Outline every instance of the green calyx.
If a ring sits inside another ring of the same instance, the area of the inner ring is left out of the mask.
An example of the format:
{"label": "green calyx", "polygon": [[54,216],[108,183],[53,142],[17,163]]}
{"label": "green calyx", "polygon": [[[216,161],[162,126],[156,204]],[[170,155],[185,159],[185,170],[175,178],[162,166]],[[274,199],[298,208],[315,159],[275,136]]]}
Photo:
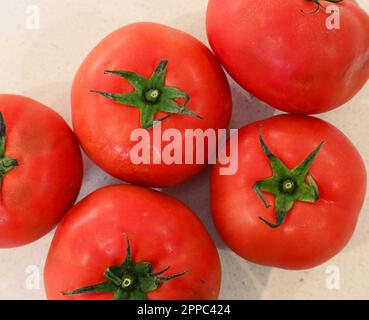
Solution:
{"label": "green calyx", "polygon": [[6,127],[5,122],[3,116],[3,115],[0,111],[0,184],[4,175],[19,165],[17,160],[13,158],[5,156],[6,135]]}
{"label": "green calyx", "polygon": [[[123,94],[117,94],[93,90],[91,92],[99,94],[111,100],[118,102],[127,106],[135,107],[140,109],[140,122],[142,128],[149,129],[161,122],[167,119],[172,115],[177,114],[192,116],[202,119],[203,118],[190,110],[186,107],[190,99],[188,94],[174,87],[165,86],[165,80],[168,62],[169,61],[161,61],[161,62],[150,78],[149,80],[136,73],[128,71],[105,71],[105,74],[112,74],[124,78],[135,88],[134,92]],[[154,120],[158,112],[163,112],[169,115],[158,120]],[[182,105],[175,101],[175,99],[184,99],[184,103]]]}
{"label": "green calyx", "polygon": [[67,293],[63,293],[63,295],[71,295],[93,293],[114,293],[114,300],[147,300],[147,293],[152,292],[158,289],[160,285],[173,279],[181,277],[187,274],[187,272],[165,277],[161,276],[171,268],[168,267],[161,271],[156,273],[153,272],[153,266],[148,263],[135,263],[132,258],[130,243],[127,235],[126,237],[127,247],[125,260],[121,266],[113,266],[107,269],[104,275],[107,279],[105,282],[69,292]]}
{"label": "green calyx", "polygon": [[291,170],[277,157],[270,151],[263,138],[260,132],[259,137],[263,152],[268,158],[273,170],[273,177],[254,183],[254,190],[266,208],[272,208],[266,201],[262,192],[266,192],[275,195],[276,224],[274,224],[267,221],[261,217],[259,218],[271,228],[279,228],[283,223],[288,213],[293,207],[295,202],[299,201],[313,203],[319,200],[320,196],[318,187],[315,181],[309,172],[314,161],[321,149],[324,143],[322,143],[298,166]]}
{"label": "green calyx", "polygon": [[[312,2],[315,4],[316,4],[316,8],[312,11],[308,12],[305,12],[304,10],[300,10],[304,13],[310,14],[314,14],[318,12],[321,8],[326,8],[321,4],[321,0],[307,0],[305,1]],[[325,0],[325,1],[333,3],[340,3],[344,1],[345,0]]]}

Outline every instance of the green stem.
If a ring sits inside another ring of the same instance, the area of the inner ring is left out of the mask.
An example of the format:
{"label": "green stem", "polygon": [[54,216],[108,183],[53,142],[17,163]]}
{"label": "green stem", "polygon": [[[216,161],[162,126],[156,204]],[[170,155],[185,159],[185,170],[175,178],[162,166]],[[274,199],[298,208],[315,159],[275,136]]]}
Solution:
{"label": "green stem", "polygon": [[[141,127],[149,130],[157,124],[167,119],[172,115],[176,114],[195,117],[202,119],[200,116],[187,108],[190,98],[187,93],[177,88],[166,86],[165,83],[168,61],[162,60],[149,79],[147,79],[136,73],[128,71],[105,71],[105,74],[112,74],[124,78],[134,87],[135,91],[130,93],[126,93],[118,94],[95,90],[89,91],[95,93],[126,106],[135,107],[139,109],[140,113],[140,123]],[[160,111],[168,114],[167,116],[155,121],[156,116]],[[185,99],[183,104],[178,103],[178,99]]]}
{"label": "green stem", "polygon": [[71,291],[63,294],[64,295],[71,295],[93,293],[114,293],[114,300],[147,300],[147,293],[152,292],[158,289],[161,284],[186,275],[187,271],[182,273],[165,277],[159,277],[169,270],[169,267],[157,273],[153,273],[153,266],[148,263],[135,263],[132,258],[131,248],[128,236],[126,236],[126,241],[127,245],[126,250],[126,258],[122,265],[109,267],[104,275],[108,280],[102,283]]}
{"label": "green stem", "polygon": [[15,159],[11,157],[7,157],[5,156],[6,150],[6,126],[4,118],[2,113],[0,111],[0,181],[2,181],[4,175],[12,170],[19,165],[18,161]]}
{"label": "green stem", "polygon": [[260,220],[267,224],[270,228],[278,228],[283,224],[289,212],[297,201],[313,203],[317,201],[320,197],[318,186],[309,172],[315,160],[323,145],[322,143],[298,166],[291,170],[277,157],[271,152],[264,140],[260,131],[259,138],[263,152],[267,156],[273,171],[273,176],[270,178],[255,182],[253,188],[258,197],[266,208],[271,208],[264,197],[263,192],[266,192],[275,195],[276,223],[270,223],[260,216]]}

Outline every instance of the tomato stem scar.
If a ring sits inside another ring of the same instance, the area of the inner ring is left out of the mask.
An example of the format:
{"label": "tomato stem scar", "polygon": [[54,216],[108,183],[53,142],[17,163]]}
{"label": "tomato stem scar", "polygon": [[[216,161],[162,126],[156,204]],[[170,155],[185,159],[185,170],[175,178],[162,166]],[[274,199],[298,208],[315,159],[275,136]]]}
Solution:
{"label": "tomato stem scar", "polygon": [[296,201],[313,203],[319,200],[320,196],[318,187],[315,181],[309,172],[314,162],[324,143],[322,143],[299,165],[295,168],[291,170],[276,156],[271,152],[264,140],[260,128],[259,138],[263,152],[267,156],[273,171],[273,177],[258,181],[254,184],[253,189],[266,208],[271,208],[263,196],[263,192],[266,192],[275,195],[276,224],[274,224],[267,221],[263,218],[259,217],[261,221],[262,221],[272,228],[279,228],[283,223],[288,213],[293,207]]}
{"label": "tomato stem scar", "polygon": [[[301,9],[301,12],[308,14],[314,14],[318,12],[321,8],[326,8],[321,4],[320,0],[306,0],[306,1],[315,3],[316,4],[316,8],[313,10],[309,12],[305,11]],[[339,3],[345,1],[343,0],[325,0],[325,1],[333,3]]]}
{"label": "tomato stem scar", "polygon": [[9,172],[19,165],[18,161],[15,159],[11,157],[7,157],[5,156],[6,138],[6,126],[4,118],[2,113],[0,111],[0,184],[1,184],[3,176],[7,173]]}
{"label": "tomato stem scar", "polygon": [[94,285],[64,293],[62,295],[71,295],[93,293],[114,293],[114,300],[147,300],[147,294],[156,290],[163,284],[166,282],[186,275],[186,272],[165,277],[160,277],[170,269],[169,267],[156,273],[153,273],[153,266],[148,263],[135,263],[132,257],[130,242],[127,234],[126,236],[126,258],[122,265],[118,266],[113,266],[107,269],[104,275],[107,279],[107,281]]}
{"label": "tomato stem scar", "polygon": [[[105,71],[105,74],[112,74],[124,78],[135,88],[134,92],[123,94],[115,94],[102,91],[92,90],[89,92],[100,94],[106,98],[130,107],[137,107],[140,111],[140,124],[142,128],[150,129],[157,124],[168,119],[171,116],[177,114],[191,116],[201,119],[204,119],[186,107],[190,100],[190,96],[185,92],[177,88],[164,85],[167,71],[168,60],[162,60],[150,78],[147,79],[136,73],[128,71]],[[156,116],[160,111],[169,114],[161,119],[155,120]],[[177,99],[185,99],[183,104],[178,103]]]}

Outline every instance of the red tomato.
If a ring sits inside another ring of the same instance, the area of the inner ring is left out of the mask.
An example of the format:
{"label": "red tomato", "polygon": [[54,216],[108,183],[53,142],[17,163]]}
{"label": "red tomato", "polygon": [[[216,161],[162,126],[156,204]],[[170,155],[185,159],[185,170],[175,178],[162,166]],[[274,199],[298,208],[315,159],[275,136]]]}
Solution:
{"label": "red tomato", "polygon": [[[212,200],[212,211],[216,226],[226,243],[240,256],[255,263],[289,269],[304,269],[316,266],[331,258],[344,248],[353,234],[364,199],[366,188],[366,172],[364,164],[358,152],[349,140],[337,129],[326,122],[312,117],[292,115],[284,115],[275,117],[246,126],[239,133],[239,171],[233,176],[219,176],[220,165],[215,166],[212,176],[211,188]],[[260,129],[265,143],[270,152],[268,158],[258,138]],[[262,198],[272,207],[266,208],[263,203]],[[314,149],[307,162],[303,162]],[[259,198],[256,191],[260,192]]]}
{"label": "red tomato", "polygon": [[[98,190],[74,207],[62,221],[53,240],[45,267],[45,282],[48,299],[63,299],[112,300],[115,293],[93,293],[65,296],[61,294],[88,286],[106,282],[108,278],[104,277],[104,273],[110,266],[111,273],[118,273],[117,286],[109,290],[115,292],[127,283],[134,285],[115,298],[134,299],[147,298],[157,300],[188,299],[218,299],[221,280],[221,269],[219,257],[215,245],[203,225],[192,211],[179,201],[167,195],[140,187],[120,185],[108,187]],[[125,234],[128,236],[131,247],[132,260],[137,264],[149,263],[152,267],[149,273],[144,273],[145,277],[128,271],[119,274],[119,269],[111,266],[120,266],[127,257]],[[165,270],[161,277],[187,273],[170,281],[165,282],[145,292],[140,292],[147,275]]]}
{"label": "red tomato", "polygon": [[[366,12],[359,7],[355,1],[345,0],[339,3],[332,3],[337,1],[321,1],[321,8],[314,14],[308,14],[318,6],[313,1],[299,0],[234,0],[230,1],[218,0],[209,0],[207,19],[208,38],[215,53],[229,73],[241,86],[260,99],[278,109],[292,113],[313,114],[329,111],[340,106],[350,100],[363,86],[369,78],[369,18]],[[339,8],[340,29],[330,30],[325,25],[330,16],[323,7],[334,5]]]}
{"label": "red tomato", "polygon": [[74,203],[78,195],[82,181],[83,168],[80,150],[71,130],[62,118],[52,110],[35,101],[24,97],[12,95],[0,95],[0,111],[4,121],[0,135],[5,139],[5,154],[0,149],[0,170],[2,178],[0,208],[0,248],[14,247],[24,245],[39,239],[55,227],[64,214]]}
{"label": "red tomato", "polygon": [[[200,42],[188,34],[162,25],[151,23],[137,23],[119,29],[103,40],[88,56],[77,73],[72,90],[72,105],[73,121],[76,134],[85,151],[91,159],[107,172],[117,178],[137,184],[148,186],[164,187],[176,185],[196,175],[205,166],[200,164],[149,164],[135,165],[130,159],[131,148],[138,143],[130,141],[130,135],[137,128],[146,127],[150,129],[153,119],[161,119],[168,114],[174,114],[162,122],[162,130],[178,129],[180,138],[185,138],[185,129],[214,129],[227,128],[231,114],[231,97],[229,85],[222,69],[212,53]],[[148,80],[158,66],[161,71],[156,76],[157,83],[151,84]],[[152,129],[150,132],[151,140],[150,149],[154,150]],[[170,142],[163,142],[161,147],[165,148]],[[180,150],[186,150],[184,144]],[[131,86],[136,86],[134,93]]]}

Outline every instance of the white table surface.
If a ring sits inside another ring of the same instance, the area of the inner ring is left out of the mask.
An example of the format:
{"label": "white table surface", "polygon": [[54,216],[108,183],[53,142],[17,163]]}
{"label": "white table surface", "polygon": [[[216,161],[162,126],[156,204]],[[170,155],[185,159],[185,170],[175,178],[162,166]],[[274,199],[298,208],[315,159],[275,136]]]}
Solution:
{"label": "white table surface", "polygon": [[[0,41],[1,45],[0,74],[0,92],[27,95],[53,108],[70,121],[69,95],[71,81],[79,65],[89,51],[105,36],[120,26],[137,21],[155,21],[179,28],[190,33],[206,42],[205,21],[206,0],[134,0],[77,0],[1,0],[0,13]],[[368,197],[352,241],[342,253],[327,263],[312,270],[294,272],[259,266],[246,262],[227,249],[216,233],[210,217],[208,187],[209,169],[191,182],[167,191],[184,201],[197,212],[212,234],[220,251],[223,267],[222,299],[369,299],[369,206]],[[52,233],[35,243],[19,249],[0,250],[0,299],[45,299],[42,281],[42,271]],[[343,108],[320,116],[338,127],[348,135],[361,152],[369,169],[369,83],[358,95]],[[250,122],[271,116],[276,112],[249,95],[232,82],[235,106],[232,127],[240,127]],[[86,159],[86,174],[80,199],[101,186],[117,182],[97,168]],[[35,30],[27,28],[29,13],[35,8],[40,10],[40,28]],[[339,287],[329,287],[330,272],[339,272]],[[358,0],[363,5],[369,13],[369,0]]]}

